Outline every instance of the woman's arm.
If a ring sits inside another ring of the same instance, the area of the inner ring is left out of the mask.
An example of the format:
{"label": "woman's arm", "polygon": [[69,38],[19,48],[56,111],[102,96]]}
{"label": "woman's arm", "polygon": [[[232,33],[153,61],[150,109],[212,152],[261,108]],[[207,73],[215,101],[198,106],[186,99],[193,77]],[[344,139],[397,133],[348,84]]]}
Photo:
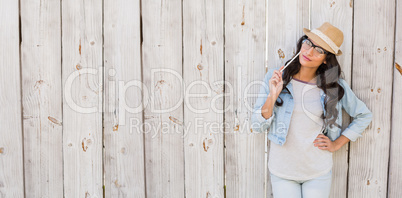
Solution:
{"label": "woman's arm", "polygon": [[270,127],[273,120],[275,116],[275,113],[273,112],[274,104],[272,97],[269,97],[270,90],[269,89],[269,80],[272,76],[273,72],[273,69],[269,69],[264,78],[263,83],[260,87],[259,93],[255,103],[254,106],[251,117],[251,128],[256,132],[264,132]]}
{"label": "woman's arm", "polygon": [[275,104],[275,100],[274,100],[273,96],[270,95],[272,94],[268,94],[267,100],[266,100],[264,105],[262,106],[261,111],[262,116],[266,119],[270,118],[272,116],[273,110]]}
{"label": "woman's arm", "polygon": [[334,141],[335,145],[335,150],[339,150],[342,146],[346,144],[350,141],[346,136],[342,135],[339,137]]}
{"label": "woman's arm", "polygon": [[350,88],[350,87],[344,79],[339,79],[339,83],[344,89],[344,95],[340,101],[342,106],[345,110],[353,119],[353,120],[345,130],[341,134],[337,139],[332,142],[327,136],[320,134],[316,137],[322,139],[315,139],[313,143],[317,148],[324,150],[328,150],[332,152],[339,150],[342,146],[346,144],[350,141],[356,141],[367,127],[370,123],[372,119],[372,113],[362,101],[356,97],[356,96]]}
{"label": "woman's arm", "polygon": [[372,113],[365,104],[358,98],[356,96],[347,83],[344,79],[339,79],[340,85],[345,89],[344,95],[340,101],[342,106],[345,110],[353,119],[353,120],[345,130],[340,134],[346,137],[351,141],[356,141],[361,135],[371,122],[372,120]]}

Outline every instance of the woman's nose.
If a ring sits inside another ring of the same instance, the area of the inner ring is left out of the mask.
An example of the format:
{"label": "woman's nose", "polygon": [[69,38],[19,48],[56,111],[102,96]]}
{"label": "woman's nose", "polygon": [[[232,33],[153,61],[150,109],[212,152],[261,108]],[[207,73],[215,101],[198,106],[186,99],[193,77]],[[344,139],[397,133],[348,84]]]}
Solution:
{"label": "woman's nose", "polygon": [[308,49],[307,54],[312,55],[313,55],[313,53],[314,47],[310,47],[312,48]]}

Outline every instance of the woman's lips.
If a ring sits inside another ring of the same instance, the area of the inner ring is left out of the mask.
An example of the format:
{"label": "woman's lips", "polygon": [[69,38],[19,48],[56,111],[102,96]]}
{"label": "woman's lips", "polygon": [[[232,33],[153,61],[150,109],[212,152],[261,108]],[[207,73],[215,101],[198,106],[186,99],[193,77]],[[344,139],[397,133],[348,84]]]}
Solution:
{"label": "woman's lips", "polygon": [[312,61],[306,57],[307,56],[302,55],[305,60],[310,61]]}

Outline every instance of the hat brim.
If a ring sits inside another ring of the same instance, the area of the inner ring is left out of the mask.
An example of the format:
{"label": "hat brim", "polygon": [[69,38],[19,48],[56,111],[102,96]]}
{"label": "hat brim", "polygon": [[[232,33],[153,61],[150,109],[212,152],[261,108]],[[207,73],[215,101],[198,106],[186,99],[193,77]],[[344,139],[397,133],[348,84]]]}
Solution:
{"label": "hat brim", "polygon": [[340,50],[338,50],[338,53],[334,53],[336,52],[324,41],[318,36],[310,31],[309,29],[305,28],[303,28],[303,32],[311,39],[316,42],[316,43],[327,51],[328,51],[336,55],[337,56],[341,55],[342,53],[342,51]]}

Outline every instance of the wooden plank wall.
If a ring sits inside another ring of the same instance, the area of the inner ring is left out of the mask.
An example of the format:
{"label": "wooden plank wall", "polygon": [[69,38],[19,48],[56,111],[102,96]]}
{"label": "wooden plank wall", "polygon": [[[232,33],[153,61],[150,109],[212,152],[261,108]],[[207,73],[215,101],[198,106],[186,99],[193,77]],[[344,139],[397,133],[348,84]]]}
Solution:
{"label": "wooden plank wall", "polygon": [[102,89],[102,44],[102,2],[98,1],[62,1],[62,5],[61,9],[62,13],[62,68],[63,112],[63,131],[64,197],[103,197],[102,150],[103,141],[102,120],[102,98],[103,94]]}
{"label": "wooden plank wall", "polygon": [[150,131],[145,133],[145,157],[146,193],[147,197],[184,197],[185,191],[185,179],[184,175],[185,171],[183,144],[183,123],[182,84],[183,65],[182,40],[182,1],[178,0],[164,1],[159,2],[143,0],[141,3],[142,21],[142,57],[143,79],[144,87],[149,88],[150,103],[145,107],[144,114],[144,126],[148,127]]}
{"label": "wooden plank wall", "polygon": [[196,0],[194,1],[183,1],[183,66],[183,79],[186,86],[184,102],[184,125],[183,138],[184,143],[185,197],[224,197],[224,152],[223,115],[223,102],[224,59],[223,49],[224,41],[224,14],[224,7],[223,1],[211,1]]}
{"label": "wooden plank wall", "polygon": [[104,157],[105,197],[145,197],[144,151],[144,137],[141,131],[143,122],[142,111],[143,108],[141,103],[142,87],[140,83],[142,79],[141,56],[141,40],[140,1],[108,0],[104,2],[104,15],[104,86],[105,90],[104,101]]}
{"label": "wooden plank wall", "polygon": [[63,185],[65,186],[67,180],[63,179],[63,166],[65,165],[63,159],[63,151],[65,147],[63,144],[63,110],[61,77],[62,79],[61,62],[61,42],[61,2],[48,0],[40,1],[34,1],[22,0],[20,5],[21,25],[20,33],[21,35],[21,42],[20,46],[21,54],[21,83],[23,116],[24,158],[24,171],[25,193],[26,197],[63,197]]}
{"label": "wooden plank wall", "polygon": [[[360,99],[365,102],[374,115],[373,121],[358,141],[349,143],[334,154],[333,180],[331,197],[402,197],[401,144],[400,126],[402,103],[401,96],[402,71],[401,0],[380,1],[346,0],[257,1],[236,0],[232,1],[183,1],[179,0],[165,1],[130,0],[77,1],[21,0],[22,1],[0,1],[0,106],[0,197],[268,197],[273,197],[266,158],[270,145],[265,134],[252,133],[248,124],[255,98],[248,94],[258,93],[259,85],[267,70],[282,65],[296,53],[296,42],[303,34],[303,27],[314,29],[327,20],[344,31],[343,55],[338,57],[345,78]],[[343,129],[352,119],[344,112]]]}
{"label": "wooden plank wall", "polygon": [[[265,170],[263,161],[265,152],[264,146],[265,144],[264,137],[265,133],[253,134],[248,123],[251,114],[251,110],[248,106],[252,105],[253,101],[246,97],[245,88],[254,81],[260,80],[264,78],[265,30],[265,7],[266,0],[247,1],[239,0],[237,1],[225,1],[225,96],[225,108],[229,108],[225,113],[225,144],[226,148],[225,157],[226,189],[226,197],[265,197],[265,179],[264,172]],[[258,93],[259,87],[253,85],[248,93]]]}
{"label": "wooden plank wall", "polygon": [[402,27],[402,0],[396,0],[396,21],[395,42],[394,44],[395,48],[394,53],[393,82],[392,105],[391,125],[390,150],[389,162],[388,179],[388,187],[387,192],[389,198],[395,198],[402,197],[402,192],[399,187],[402,186],[402,145],[399,140],[402,140],[402,135],[401,131],[402,125],[401,121],[402,119],[402,101],[400,97],[402,94]]}
{"label": "wooden plank wall", "polygon": [[391,124],[392,90],[393,77],[392,76],[394,58],[395,5],[395,1],[387,1],[375,0],[373,1],[354,1],[353,28],[353,59],[352,82],[351,87],[354,91],[357,97],[367,104],[368,108],[373,112],[373,119],[360,140],[350,144],[348,183],[348,198],[369,197],[387,197],[387,190],[390,140]]}
{"label": "wooden plank wall", "polygon": [[23,147],[24,143],[22,129],[21,95],[20,50],[19,45],[20,41],[18,24],[19,20],[19,5],[17,1],[0,1],[0,26],[2,29],[0,32],[0,104],[1,108],[0,112],[0,197],[24,197],[24,181],[23,158]]}

